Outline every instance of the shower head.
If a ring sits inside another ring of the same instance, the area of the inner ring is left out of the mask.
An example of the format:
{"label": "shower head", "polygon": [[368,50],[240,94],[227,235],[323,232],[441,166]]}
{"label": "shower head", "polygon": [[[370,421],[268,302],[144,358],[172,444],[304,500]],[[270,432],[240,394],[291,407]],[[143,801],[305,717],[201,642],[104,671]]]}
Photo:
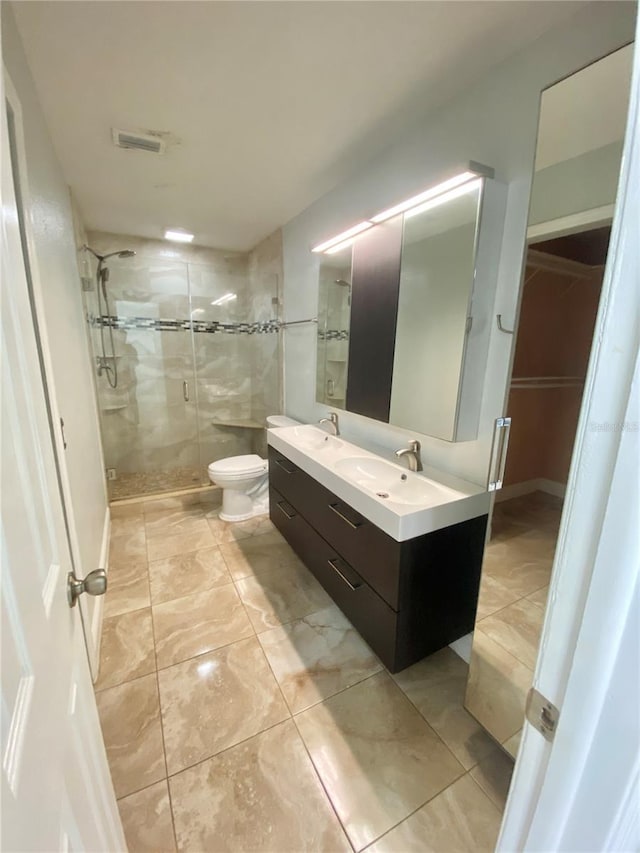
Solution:
{"label": "shower head", "polygon": [[129,249],[116,251],[109,253],[105,255],[101,255],[94,250],[89,246],[85,244],[84,248],[88,251],[101,262],[102,262],[111,257],[116,256],[120,258],[127,258],[135,256],[135,251]]}

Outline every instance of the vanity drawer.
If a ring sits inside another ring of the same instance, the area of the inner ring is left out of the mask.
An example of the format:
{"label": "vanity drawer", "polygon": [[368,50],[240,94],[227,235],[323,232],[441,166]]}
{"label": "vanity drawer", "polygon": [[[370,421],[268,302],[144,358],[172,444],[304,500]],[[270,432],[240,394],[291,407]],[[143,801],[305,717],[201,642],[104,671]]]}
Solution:
{"label": "vanity drawer", "polygon": [[304,516],[325,540],[331,543],[342,556],[395,611],[402,607],[400,581],[401,543],[395,541],[343,501],[299,468],[282,454],[269,447],[269,473],[271,485]]}
{"label": "vanity drawer", "polygon": [[366,582],[362,576],[330,545],[314,530],[289,502],[272,487],[270,487],[270,513],[272,521],[335,602],[391,672],[395,669],[397,625],[399,617]]}

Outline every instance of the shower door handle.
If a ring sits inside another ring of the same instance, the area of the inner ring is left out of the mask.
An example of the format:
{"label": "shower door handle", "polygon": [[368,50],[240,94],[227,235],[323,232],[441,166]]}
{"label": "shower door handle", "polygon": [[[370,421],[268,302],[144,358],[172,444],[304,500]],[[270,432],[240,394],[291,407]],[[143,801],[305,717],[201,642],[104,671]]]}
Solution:
{"label": "shower door handle", "polygon": [[189,385],[187,381],[183,379],[183,397],[185,402],[189,402]]}

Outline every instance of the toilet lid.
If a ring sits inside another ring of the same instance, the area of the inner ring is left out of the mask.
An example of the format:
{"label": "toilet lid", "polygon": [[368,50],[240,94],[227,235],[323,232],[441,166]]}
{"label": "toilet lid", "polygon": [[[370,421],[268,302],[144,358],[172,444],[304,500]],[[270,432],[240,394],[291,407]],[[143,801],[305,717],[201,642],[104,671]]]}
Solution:
{"label": "toilet lid", "polygon": [[208,466],[209,470],[214,473],[227,474],[239,474],[266,471],[268,462],[256,454],[249,454],[225,458],[212,463]]}

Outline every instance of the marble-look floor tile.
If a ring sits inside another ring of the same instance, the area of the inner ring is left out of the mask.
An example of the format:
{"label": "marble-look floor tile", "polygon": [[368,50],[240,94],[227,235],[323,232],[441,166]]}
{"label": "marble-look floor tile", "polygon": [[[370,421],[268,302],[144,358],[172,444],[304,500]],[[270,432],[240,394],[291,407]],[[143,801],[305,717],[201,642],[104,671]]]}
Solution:
{"label": "marble-look floor tile", "polygon": [[[218,518],[219,508],[214,508],[205,514],[213,534],[219,544],[232,542],[270,533],[278,533],[267,514],[240,522],[226,522]],[[280,541],[285,541],[282,537]]]}
{"label": "marble-look floor tile", "polygon": [[465,700],[465,706],[481,724],[498,742],[502,743],[513,735],[522,727],[525,711],[526,696],[533,680],[533,670],[524,665],[476,626],[474,637]]}
{"label": "marble-look floor tile", "polygon": [[110,503],[109,508],[111,519],[121,518],[136,517],[142,520],[143,514],[143,503],[140,501],[136,501],[131,503]]}
{"label": "marble-look floor tile", "polygon": [[254,576],[277,567],[301,563],[294,551],[279,533],[275,532],[244,538],[237,541],[221,543],[220,548],[233,580]]}
{"label": "marble-look floor tile", "polygon": [[507,740],[502,744],[503,747],[510,756],[514,759],[516,759],[519,748],[522,735],[522,728],[519,731]]}
{"label": "marble-look floor tile", "polygon": [[150,606],[150,600],[149,579],[146,560],[140,559],[111,561],[108,572],[108,585],[105,597],[104,612],[105,617],[110,617]]}
{"label": "marble-look floor tile", "polygon": [[109,549],[109,564],[120,563],[133,560],[139,561],[147,559],[146,548],[146,537],[143,529],[133,533],[127,534],[111,539]]}
{"label": "marble-look floor tile", "polygon": [[520,596],[501,584],[496,578],[483,571],[479,592],[476,616],[476,622],[496,612],[518,600]]}
{"label": "marble-look floor tile", "polygon": [[219,650],[158,671],[167,763],[170,775],[186,768],[286,719],[290,714],[257,640],[254,638],[238,642]]}
{"label": "marble-look floor tile", "polygon": [[155,672],[156,668],[151,610],[147,608],[104,619],[101,643],[99,676],[96,686],[96,691]]}
{"label": "marble-look floor tile", "polygon": [[198,492],[194,492],[190,494],[145,500],[142,504],[144,514],[148,515],[167,510],[182,510],[193,506],[197,506],[200,502],[200,497]]}
{"label": "marble-look floor tile", "polygon": [[477,627],[508,651],[523,664],[531,669],[535,669],[544,617],[544,609],[526,599],[522,599],[477,623]]}
{"label": "marble-look floor tile", "polygon": [[203,528],[197,532],[152,538],[147,541],[148,562],[167,558],[176,555],[213,547],[216,544],[207,524],[203,521],[207,530]]}
{"label": "marble-look floor tile", "polygon": [[105,745],[116,796],[120,798],[146,787],[166,777],[156,675],[152,674],[97,692],[96,698]]}
{"label": "marble-look floor tile", "polygon": [[142,515],[128,515],[112,518],[110,526],[110,535],[111,539],[119,538],[123,536],[127,536],[139,534],[144,531],[144,519]]}
{"label": "marble-look floor tile", "polygon": [[205,850],[233,853],[240,851],[259,851],[263,853],[299,853],[303,851],[352,851],[324,792],[293,723],[286,721],[171,778],[170,783],[178,843],[180,851],[198,853]]}
{"label": "marble-look floor tile", "polygon": [[546,608],[547,601],[549,592],[549,584],[539,589],[527,596],[527,600],[528,600],[540,607]]}
{"label": "marble-look floor tile", "polygon": [[254,635],[254,631],[233,583],[228,584],[153,606],[153,619],[158,667],[165,667]]}
{"label": "marble-look floor tile", "polygon": [[173,853],[176,849],[174,838],[173,824],[167,782],[164,780],[128,796],[118,801],[118,806],[128,848],[131,853]]}
{"label": "marble-look floor tile", "polygon": [[355,849],[360,850],[405,818],[463,774],[464,769],[386,673],[380,673],[303,712],[296,717],[296,723],[326,790]]}
{"label": "marble-look floor tile", "polygon": [[447,853],[493,853],[500,829],[501,813],[470,776],[466,775],[454,783],[367,849],[368,853]]}
{"label": "marble-look floor tile", "polygon": [[334,605],[290,624],[261,633],[258,637],[290,708],[293,714],[303,710],[381,670],[382,664],[339,609]]}
{"label": "marble-look floor tile", "polygon": [[488,756],[469,772],[472,777],[502,813],[505,807],[514,767],[514,762],[512,758],[500,749]]}
{"label": "marble-look floor tile", "polygon": [[162,560],[154,561],[149,564],[149,576],[152,604],[157,604],[230,583],[231,579],[224,560],[217,546],[216,547],[175,555]]}
{"label": "marble-look floor tile", "polygon": [[265,570],[255,577],[247,577],[236,581],[236,587],[256,631],[260,632],[298,619],[331,605],[332,601],[309,571],[300,563]]}
{"label": "marble-look floor tile", "polygon": [[178,510],[166,510],[156,513],[145,515],[145,532],[148,540],[173,535],[207,532],[208,526],[201,508],[199,506]]}
{"label": "marble-look floor tile", "polygon": [[206,513],[220,506],[222,502],[222,488],[213,485],[199,492],[199,501]]}
{"label": "marble-look floor tile", "polygon": [[499,543],[491,542],[486,550],[483,562],[483,571],[499,582],[501,586],[509,590],[519,598],[527,596],[541,587],[549,583],[552,565],[552,555],[548,557],[538,555],[535,548],[528,549],[529,553],[524,553],[512,540],[507,543]]}
{"label": "marble-look floor tile", "polygon": [[463,706],[469,666],[450,648],[445,648],[397,674],[391,676],[467,770],[488,754],[499,748],[479,724]]}

